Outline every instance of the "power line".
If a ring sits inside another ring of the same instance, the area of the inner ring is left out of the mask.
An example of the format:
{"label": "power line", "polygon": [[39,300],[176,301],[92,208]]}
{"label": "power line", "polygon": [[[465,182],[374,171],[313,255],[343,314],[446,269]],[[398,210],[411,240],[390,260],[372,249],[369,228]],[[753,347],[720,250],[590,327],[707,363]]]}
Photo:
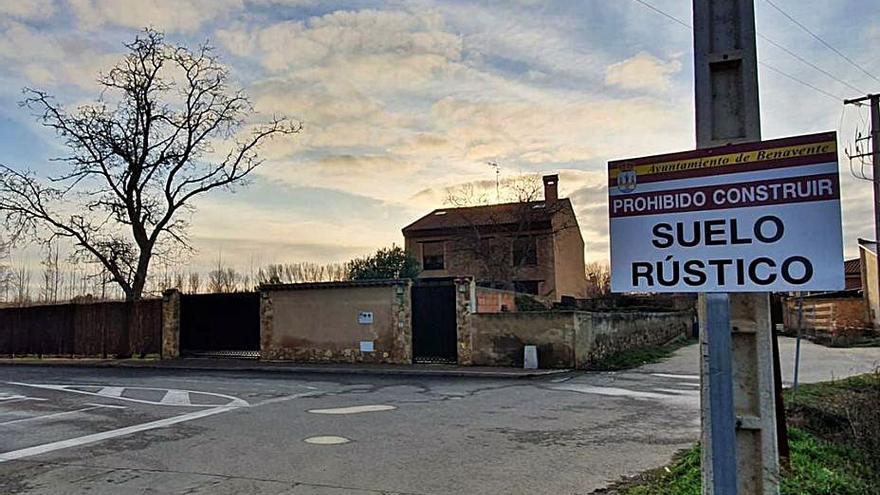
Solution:
{"label": "power line", "polygon": [[876,81],[880,82],[880,78],[875,76],[866,70],[860,65],[831,45],[792,16],[777,5],[771,0],[765,0],[768,4],[799,27],[805,31],[822,44],[862,72]]}
{"label": "power line", "polygon": [[[819,93],[839,101],[845,98],[833,94],[805,81],[785,72],[778,68],[765,62],[759,61],[759,64],[783,76],[804,86],[814,90]],[[644,0],[632,0],[667,18],[693,31],[692,26],[686,22],[658,8]],[[825,71],[804,60],[800,57],[795,55],[789,50],[762,35],[758,35],[791,54],[796,58],[805,62],[829,76],[830,74]],[[832,75],[831,77],[848,86],[852,86]]]}
{"label": "power line", "polygon": [[691,30],[694,28],[691,25],[680,19],[662,10],[643,0],[632,0],[665,17]]}
{"label": "power line", "polygon": [[756,33],[760,38],[778,48],[791,56],[801,62],[820,72],[830,78],[852,89],[858,93],[864,93],[866,92],[841,79],[804,58],[770,38],[760,33]]}
{"label": "power line", "polygon": [[783,71],[771,65],[761,61],[757,62],[768,69],[801,84],[835,100],[837,103],[845,99],[844,97],[830,93],[794,76]]}

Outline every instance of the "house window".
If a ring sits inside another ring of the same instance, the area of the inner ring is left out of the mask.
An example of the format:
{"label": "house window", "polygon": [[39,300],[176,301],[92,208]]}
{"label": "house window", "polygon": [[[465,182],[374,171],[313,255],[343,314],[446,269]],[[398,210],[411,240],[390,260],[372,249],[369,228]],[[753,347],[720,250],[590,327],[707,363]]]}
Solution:
{"label": "house window", "polygon": [[430,242],[422,243],[422,254],[423,258],[422,263],[424,270],[442,270],[445,268],[444,259],[444,243],[442,242]]}
{"label": "house window", "polygon": [[514,290],[517,292],[535,295],[539,295],[539,281],[514,281]]}
{"label": "house window", "polygon": [[514,266],[533,266],[537,265],[537,245],[535,237],[520,237],[514,240],[513,249],[513,262]]}

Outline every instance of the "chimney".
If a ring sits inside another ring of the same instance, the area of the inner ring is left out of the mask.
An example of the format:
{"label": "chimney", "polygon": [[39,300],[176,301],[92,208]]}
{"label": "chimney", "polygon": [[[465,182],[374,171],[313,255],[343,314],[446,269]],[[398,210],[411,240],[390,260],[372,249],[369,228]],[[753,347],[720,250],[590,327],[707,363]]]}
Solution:
{"label": "chimney", "polygon": [[558,175],[554,174],[555,175],[547,175],[543,177],[544,191],[544,198],[546,203],[550,204],[556,202],[558,198]]}

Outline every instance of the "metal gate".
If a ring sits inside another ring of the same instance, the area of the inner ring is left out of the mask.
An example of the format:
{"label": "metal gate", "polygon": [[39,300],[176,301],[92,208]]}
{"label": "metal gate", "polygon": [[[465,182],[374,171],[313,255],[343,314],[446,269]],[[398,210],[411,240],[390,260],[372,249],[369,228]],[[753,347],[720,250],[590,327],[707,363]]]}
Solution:
{"label": "metal gate", "polygon": [[260,294],[256,292],[241,293],[182,295],[180,313],[180,347],[182,355],[226,357],[259,357],[260,343],[260,326],[259,322]]}
{"label": "metal gate", "polygon": [[421,281],[412,287],[412,317],[413,333],[412,338],[414,363],[457,363],[457,328],[455,304],[455,286],[450,282],[439,282]]}

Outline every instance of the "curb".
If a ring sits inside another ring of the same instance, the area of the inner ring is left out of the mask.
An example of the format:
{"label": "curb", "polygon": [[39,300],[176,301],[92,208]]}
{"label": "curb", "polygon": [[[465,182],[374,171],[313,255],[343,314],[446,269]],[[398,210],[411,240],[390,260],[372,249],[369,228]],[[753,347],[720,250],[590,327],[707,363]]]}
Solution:
{"label": "curb", "polygon": [[492,378],[515,379],[548,377],[568,373],[574,370],[566,369],[544,369],[525,372],[521,371],[504,371],[453,369],[416,369],[410,368],[388,369],[329,367],[313,367],[260,365],[220,366],[199,366],[192,363],[159,364],[124,362],[108,362],[44,361],[29,360],[13,362],[5,360],[0,362],[0,366],[26,366],[98,368],[137,369],[191,371],[252,372],[299,374],[367,375],[390,376],[481,378]]}

